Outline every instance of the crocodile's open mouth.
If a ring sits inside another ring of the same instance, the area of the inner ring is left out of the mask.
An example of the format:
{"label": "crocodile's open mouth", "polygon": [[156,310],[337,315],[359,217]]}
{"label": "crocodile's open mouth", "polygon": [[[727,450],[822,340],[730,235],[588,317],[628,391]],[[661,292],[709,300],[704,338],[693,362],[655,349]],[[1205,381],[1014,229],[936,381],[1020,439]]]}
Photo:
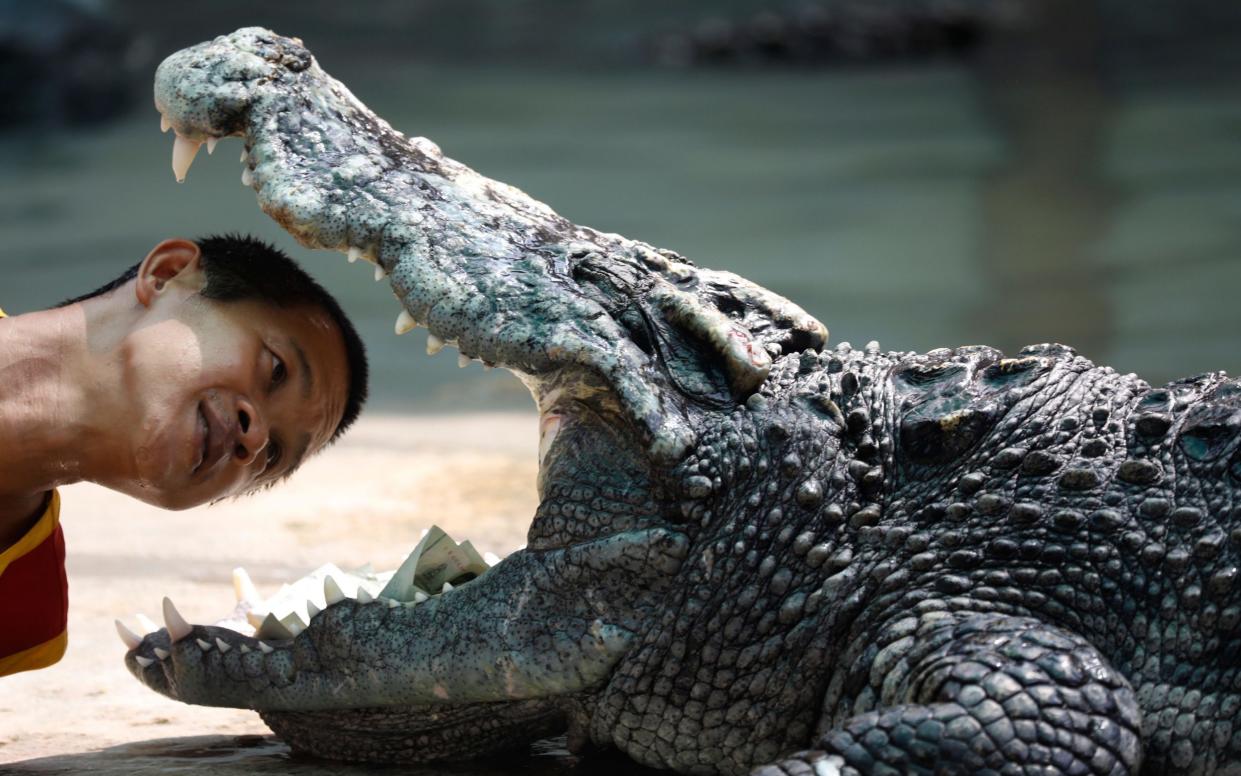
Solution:
{"label": "crocodile's open mouth", "polygon": [[676,470],[696,443],[695,425],[704,408],[737,407],[764,382],[775,356],[822,346],[827,329],[796,305],[735,275],[699,268],[675,253],[570,223],[527,195],[445,157],[434,143],[397,132],[321,69],[300,40],[251,27],[173,54],[156,71],[155,99],[163,131],[174,130],[172,171],[182,181],[203,144],[210,154],[224,137],[242,138],[242,183],[255,191],[260,207],[303,244],[371,262],[401,304],[395,333],[426,327],[428,354],[455,345],[463,363],[473,359],[510,370],[530,388],[539,409],[539,503],[525,547],[497,562],[468,556],[452,570],[426,575],[416,560],[389,576],[327,567],[265,599],[238,573],[239,605],[220,625],[191,625],[166,601],[165,626],[140,636],[121,626],[130,671],[150,688],[184,702],[257,709],[275,730],[303,750],[345,759],[412,760],[478,755],[589,718],[589,703],[676,584],[698,512],[681,509],[686,480],[697,494],[705,478]]}
{"label": "crocodile's open mouth", "polygon": [[[388,608],[411,607],[439,597],[474,581],[502,560],[491,552],[478,553],[470,540],[457,542],[436,525],[423,530],[417,544],[399,567],[385,571],[376,571],[369,565],[347,570],[329,562],[296,580],[283,584],[277,592],[263,596],[242,566],[233,570],[232,581],[236,602],[232,610],[218,618],[213,626],[231,631],[245,639],[222,634],[211,640],[195,639],[203,651],[218,649],[222,655],[236,647],[243,656],[256,649],[265,654],[273,652],[272,644],[288,642],[304,631],[317,615],[329,607],[347,599],[360,604],[377,603]],[[538,424],[540,473],[544,472],[557,437],[570,414],[554,407],[562,392],[550,396],[553,409],[540,415]],[[118,618],[114,625],[128,649],[138,649],[146,635],[160,630],[150,618],[138,615],[141,636]],[[163,616],[172,642],[188,636],[192,629],[167,596],[163,601]],[[168,649],[152,648],[155,658],[135,655],[136,664],[143,669],[169,657]]]}
{"label": "crocodile's open mouth", "polygon": [[[540,485],[544,492],[525,546],[504,558],[475,552],[468,541],[458,543],[432,526],[400,568],[385,572],[327,564],[276,591],[259,591],[242,568],[233,572],[236,606],[213,625],[189,624],[167,597],[163,602],[164,628],[140,617],[141,635],[117,621],[130,672],[154,691],[188,703],[253,708],[285,740],[301,751],[336,759],[379,761],[418,761],[481,756],[573,728],[574,720],[566,709],[583,693],[600,687],[633,641],[642,601],[665,594],[686,553],[687,538],[676,530],[638,520],[600,537],[561,522],[582,504],[571,493],[584,486],[565,477],[562,467],[576,465],[583,449],[594,450],[582,421],[567,416],[586,411],[562,405],[541,415]],[[577,725],[573,741],[585,742],[584,723]]]}
{"label": "crocodile's open mouth", "polygon": [[[607,617],[613,608],[580,599],[581,589],[559,587],[577,576],[565,566],[580,567],[587,557],[603,575],[593,581],[602,590],[622,583],[607,578],[608,555],[625,562],[614,571],[629,571],[629,555],[637,551],[664,574],[674,571],[686,540],[678,533],[639,521],[630,532],[566,527],[559,516],[579,507],[572,492],[583,484],[573,472],[584,451],[595,456],[602,438],[614,463],[640,482],[640,448],[634,435],[605,424],[600,415],[614,411],[596,384],[562,377],[553,389],[536,392],[547,408],[539,414],[539,506],[525,546],[505,558],[477,552],[470,541],[456,542],[437,527],[428,528],[401,567],[380,573],[369,567],[346,569],[328,563],[264,596],[242,567],[233,571],[236,606],[211,625],[191,625],[168,597],[163,600],[164,628],[139,616],[140,633],[116,621],[132,673],[154,690],[191,703],[250,707],[273,713],[278,724],[279,712],[398,706],[408,712],[447,702],[459,708],[569,694],[601,681],[633,632],[627,617]],[[421,689],[393,684],[391,675],[372,670],[377,665],[404,673],[424,671]],[[549,626],[567,628],[559,645],[530,642]],[[633,597],[646,593],[635,589],[613,598],[619,612],[628,611]],[[373,643],[357,640],[359,627],[380,636]],[[520,720],[529,723],[531,710],[523,706]],[[550,661],[543,653],[549,647],[560,654]],[[484,629],[473,626],[480,619],[492,623]],[[438,645],[426,633],[447,639]]]}

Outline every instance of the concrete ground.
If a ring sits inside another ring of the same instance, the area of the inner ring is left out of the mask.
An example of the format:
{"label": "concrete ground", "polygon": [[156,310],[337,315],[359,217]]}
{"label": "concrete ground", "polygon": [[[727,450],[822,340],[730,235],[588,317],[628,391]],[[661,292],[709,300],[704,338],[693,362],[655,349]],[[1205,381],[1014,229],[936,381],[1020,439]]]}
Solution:
{"label": "concrete ground", "polygon": [[[122,664],[123,647],[112,624],[116,617],[138,630],[137,611],[161,623],[160,600],[168,594],[191,622],[212,622],[232,608],[231,569],[244,565],[261,591],[267,593],[327,561],[349,568],[370,561],[379,569],[395,567],[415,544],[422,528],[437,523],[459,541],[469,538],[479,550],[504,555],[522,544],[535,505],[536,419],[533,412],[436,417],[367,416],[337,445],[309,462],[289,482],[254,497],[178,513],[164,512],[88,484],[63,489],[62,520],[66,538],[70,592],[69,648],[63,660],[49,669],[0,678],[0,774],[99,773],[366,773],[374,770],[294,758],[251,711],[187,706],[151,692],[132,678]],[[575,759],[552,746],[544,746],[522,770],[552,773],[574,769]],[[501,772],[472,766],[469,773]]]}

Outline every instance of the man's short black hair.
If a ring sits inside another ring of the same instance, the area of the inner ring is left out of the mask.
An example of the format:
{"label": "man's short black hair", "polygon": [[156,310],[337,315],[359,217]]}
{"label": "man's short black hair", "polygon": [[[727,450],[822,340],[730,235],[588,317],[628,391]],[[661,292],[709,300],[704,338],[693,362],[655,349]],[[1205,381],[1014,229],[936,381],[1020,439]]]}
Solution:
{"label": "man's short black hair", "polygon": [[[349,376],[348,393],[342,417],[328,443],[334,442],[358,417],[368,393],[368,366],[364,346],[354,327],[334,298],[287,255],[273,246],[250,236],[229,234],[199,238],[194,241],[199,247],[206,284],[201,293],[203,297],[223,302],[250,300],[265,301],[283,309],[306,305],[326,311],[343,336]],[[65,301],[59,306],[65,306],[107,293],[136,277],[141,261],[112,281],[88,294]]]}

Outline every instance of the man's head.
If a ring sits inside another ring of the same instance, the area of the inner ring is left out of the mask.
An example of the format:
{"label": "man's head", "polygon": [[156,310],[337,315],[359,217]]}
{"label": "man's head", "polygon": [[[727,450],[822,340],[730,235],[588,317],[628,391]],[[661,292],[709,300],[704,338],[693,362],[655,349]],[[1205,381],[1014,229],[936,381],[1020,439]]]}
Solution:
{"label": "man's head", "polygon": [[123,397],[117,418],[107,424],[118,441],[116,478],[102,483],[162,507],[183,508],[261,488],[291,473],[304,459],[336,439],[356,419],[367,392],[367,366],[362,342],[334,299],[284,254],[253,238],[227,236],[161,242],[139,263],[111,283],[66,305],[98,298],[113,306],[124,323],[115,352]]}

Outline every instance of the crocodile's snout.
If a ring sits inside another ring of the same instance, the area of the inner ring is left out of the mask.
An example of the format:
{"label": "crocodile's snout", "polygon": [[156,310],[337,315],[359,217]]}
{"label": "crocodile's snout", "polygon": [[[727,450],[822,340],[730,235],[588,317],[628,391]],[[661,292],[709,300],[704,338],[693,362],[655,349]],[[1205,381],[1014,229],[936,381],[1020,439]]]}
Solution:
{"label": "crocodile's snout", "polygon": [[[313,56],[298,39],[280,36],[260,28],[246,28],[175,53],[164,60],[156,71],[154,95],[155,105],[163,117],[165,129],[171,128],[189,143],[197,144],[242,133],[248,110],[260,92],[279,82],[284,75],[303,72],[314,63]],[[173,160],[178,180],[182,180],[193,154],[180,164]]]}

